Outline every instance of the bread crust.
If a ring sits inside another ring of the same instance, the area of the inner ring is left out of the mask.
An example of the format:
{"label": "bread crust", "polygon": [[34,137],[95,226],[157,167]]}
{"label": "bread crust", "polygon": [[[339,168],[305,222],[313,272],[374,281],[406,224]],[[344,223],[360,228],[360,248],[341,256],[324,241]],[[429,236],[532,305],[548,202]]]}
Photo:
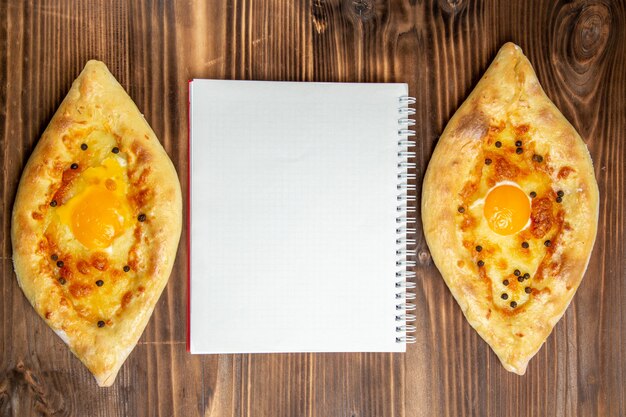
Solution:
{"label": "bread crust", "polygon": [[[111,386],[120,368],[140,337],[167,282],[173,266],[181,233],[182,217],[182,203],[180,186],[175,168],[150,127],[132,100],[102,62],[91,60],[84,67],[47,127],[24,168],[13,209],[11,234],[14,266],[19,285],[36,311],[63,340],[92,373],[100,386]],[[62,180],[64,170],[77,156],[76,147],[68,146],[68,138],[81,129],[103,129],[112,134],[128,159],[128,176],[131,183],[130,194],[139,186],[150,191],[137,205],[137,210],[146,214],[147,220],[135,229],[139,248],[136,253],[143,258],[138,271],[143,283],[136,302],[128,304],[114,321],[113,325],[100,328],[80,316],[57,282],[58,274],[50,265],[43,235],[51,199]]]}
{"label": "bread crust", "polygon": [[[568,306],[584,275],[596,236],[599,196],[591,159],[585,144],[576,131],[545,94],[530,63],[517,45],[508,42],[501,49],[475,88],[451,119],[440,138],[426,172],[423,186],[421,209],[425,237],[435,263],[470,324],[493,349],[506,369],[517,374],[524,374],[529,361],[541,347]],[[559,267],[544,271],[543,281],[551,291],[536,295],[519,314],[510,315],[495,307],[490,291],[484,280],[476,279],[477,269],[463,243],[459,227],[458,208],[462,201],[461,194],[467,179],[472,177],[478,164],[483,164],[481,157],[484,138],[491,127],[503,121],[516,125],[532,126],[534,143],[547,154],[546,163],[552,180],[574,197],[563,200],[564,222],[568,225],[559,237],[559,248],[551,255]],[[576,174],[561,179],[562,167],[575,167]]]}

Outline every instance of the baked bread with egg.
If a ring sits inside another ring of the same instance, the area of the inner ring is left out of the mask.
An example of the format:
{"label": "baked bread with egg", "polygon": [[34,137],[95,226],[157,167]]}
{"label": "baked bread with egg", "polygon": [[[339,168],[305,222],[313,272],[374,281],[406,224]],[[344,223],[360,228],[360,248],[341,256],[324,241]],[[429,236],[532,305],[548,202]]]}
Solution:
{"label": "baked bread with egg", "polygon": [[426,172],[422,191],[422,217],[425,236],[434,261],[468,321],[492,348],[507,370],[524,375],[528,363],[545,341],[571,301],[585,272],[596,236],[598,209],[598,189],[589,153],[581,137],[545,94],[528,60],[517,45],[506,43],[473,91],[451,119],[440,138]]}
{"label": "baked bread with egg", "polygon": [[54,115],[25,166],[15,200],[12,222],[13,261],[19,285],[36,311],[93,374],[100,386],[109,386],[113,383],[120,368],[140,337],[167,282],[174,262],[181,232],[182,216],[181,190],[175,168],[150,127],[132,100],[102,62],[89,61]]}

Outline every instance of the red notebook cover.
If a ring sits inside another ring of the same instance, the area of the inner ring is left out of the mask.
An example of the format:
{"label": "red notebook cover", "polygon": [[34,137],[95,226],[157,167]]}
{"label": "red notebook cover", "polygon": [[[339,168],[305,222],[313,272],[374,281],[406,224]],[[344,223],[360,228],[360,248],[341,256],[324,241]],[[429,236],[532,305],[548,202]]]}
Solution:
{"label": "red notebook cover", "polygon": [[187,324],[186,347],[187,351],[190,352],[190,290],[191,292],[190,283],[191,274],[190,273],[191,250],[190,233],[190,189],[191,191],[190,182],[191,178],[190,171],[191,170],[190,139],[190,89],[192,80],[188,80],[188,137],[187,152],[188,156],[187,179],[187,223],[186,221],[187,229],[187,283]]}

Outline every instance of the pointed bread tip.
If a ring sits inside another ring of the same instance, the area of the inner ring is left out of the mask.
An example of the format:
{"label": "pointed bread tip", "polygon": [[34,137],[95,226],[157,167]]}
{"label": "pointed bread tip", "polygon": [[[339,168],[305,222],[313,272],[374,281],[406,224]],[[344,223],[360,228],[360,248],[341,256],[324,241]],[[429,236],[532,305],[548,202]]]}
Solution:
{"label": "pointed bread tip", "polygon": [[525,56],[521,47],[516,44],[512,42],[508,42],[501,46],[496,55],[494,62],[500,61],[504,59],[505,60],[512,60],[516,61]]}
{"label": "pointed bread tip", "polygon": [[505,362],[501,359],[501,362],[504,368],[508,371],[516,374],[522,376],[524,376],[527,368],[528,362],[522,363],[513,364]]}
{"label": "pointed bread tip", "polygon": [[91,59],[87,61],[84,67],[85,69],[93,67],[98,68],[106,68],[108,71],[108,68],[104,62],[95,59]]}
{"label": "pointed bread tip", "polygon": [[520,52],[521,54],[522,50],[521,47],[516,44],[512,42],[506,42],[501,48],[501,50],[505,51],[516,52]]}
{"label": "pointed bread tip", "polygon": [[99,387],[108,387],[112,386],[116,379],[116,377],[119,371],[119,368],[116,369],[108,373],[102,374],[93,374]]}

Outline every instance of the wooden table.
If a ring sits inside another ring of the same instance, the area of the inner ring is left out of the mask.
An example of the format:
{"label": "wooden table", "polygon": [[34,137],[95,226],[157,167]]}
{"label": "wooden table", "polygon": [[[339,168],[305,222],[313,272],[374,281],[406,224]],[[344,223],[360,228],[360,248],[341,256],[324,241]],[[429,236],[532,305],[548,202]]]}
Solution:
{"label": "wooden table", "polygon": [[[335,0],[287,1],[276,0],[182,1],[23,1],[0,0],[0,159],[2,163],[2,207],[0,339],[0,416],[355,416],[626,416],[626,263],[626,206],[626,4],[622,1],[498,1],[434,0],[414,1]],[[593,159],[601,193],[598,237],[587,274],[568,311],[522,377],[506,372],[490,349],[467,323],[432,262],[422,235],[418,232],[418,342],[404,354],[297,354],[192,356],[186,352],[186,235],[185,231],[172,277],[144,334],[112,388],[98,388],[90,374],[34,312],[17,285],[11,261],[10,215],[20,173],[33,147],[76,76],[89,58],[104,60],[144,113],[177,167],[185,190],[187,163],[187,79],[194,78],[376,82],[406,81],[417,98],[418,185],[439,134],[503,43],[510,40],[520,44],[534,66],[547,93],[585,139]]]}

